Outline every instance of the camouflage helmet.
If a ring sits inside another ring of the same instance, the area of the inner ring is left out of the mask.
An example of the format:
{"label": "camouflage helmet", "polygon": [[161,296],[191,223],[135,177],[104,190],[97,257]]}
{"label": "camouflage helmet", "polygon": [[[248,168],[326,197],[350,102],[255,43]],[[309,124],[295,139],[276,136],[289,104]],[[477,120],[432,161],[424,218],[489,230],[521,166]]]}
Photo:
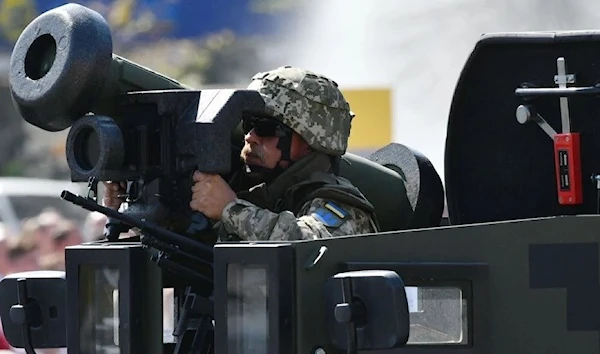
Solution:
{"label": "camouflage helmet", "polygon": [[337,83],[321,75],[305,70],[289,66],[285,66],[270,71],[258,73],[253,77],[248,89],[258,91],[264,99],[267,114],[274,117],[293,130],[306,140],[310,147],[317,151],[323,152],[330,155],[343,155],[347,148],[353,114],[350,110],[349,105],[338,88]]}

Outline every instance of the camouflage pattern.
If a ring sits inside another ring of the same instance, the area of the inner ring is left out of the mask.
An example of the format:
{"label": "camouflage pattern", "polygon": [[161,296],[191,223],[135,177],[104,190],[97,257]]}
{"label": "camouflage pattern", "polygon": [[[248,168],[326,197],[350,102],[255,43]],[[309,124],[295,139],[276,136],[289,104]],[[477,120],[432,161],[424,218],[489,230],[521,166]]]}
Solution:
{"label": "camouflage pattern", "polygon": [[348,214],[342,224],[336,228],[330,228],[315,219],[311,214],[326,204],[327,200],[318,198],[306,203],[296,215],[289,211],[284,211],[277,213],[259,207],[247,201],[240,199],[228,204],[223,211],[221,219],[222,225],[228,233],[236,235],[245,241],[252,241],[309,240],[339,236],[373,233],[377,231],[369,215],[360,209],[355,208],[340,204]]}
{"label": "camouflage pattern", "polygon": [[266,104],[267,114],[279,119],[305,139],[314,150],[319,151],[332,155],[343,155],[347,148],[353,114],[347,102],[335,82],[325,77],[306,70],[286,66],[270,71],[256,74],[247,89],[258,91],[262,96]]}

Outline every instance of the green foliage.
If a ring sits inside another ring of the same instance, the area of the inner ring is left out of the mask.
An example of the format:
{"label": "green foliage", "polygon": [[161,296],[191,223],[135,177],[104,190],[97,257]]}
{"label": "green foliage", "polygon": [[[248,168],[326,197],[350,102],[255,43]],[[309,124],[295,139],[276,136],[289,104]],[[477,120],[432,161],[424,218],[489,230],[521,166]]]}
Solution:
{"label": "green foliage", "polygon": [[1,165],[0,175],[4,176],[19,177],[24,175],[26,167],[24,161],[17,158],[14,158],[7,162]]}
{"label": "green foliage", "polygon": [[[209,85],[228,85],[248,82],[254,73],[263,69],[259,67],[259,44],[265,39],[255,37],[239,38],[232,31],[225,29],[200,38],[182,39],[169,39],[167,34],[170,28],[169,24],[161,23],[152,13],[143,13],[134,17],[135,0],[116,0],[110,7],[96,8],[109,22],[113,35],[114,52],[192,87],[199,88]],[[290,8],[295,2],[287,0],[252,1],[251,6],[258,11],[277,11]],[[157,40],[137,41],[136,45],[131,45],[132,40],[151,37]]]}
{"label": "green foliage", "polygon": [[164,40],[132,48],[119,53],[131,60],[160,72],[191,87],[200,88],[207,85],[233,85],[243,82],[248,82],[253,74],[259,70],[259,45],[262,38],[257,37],[237,38],[229,29],[220,32],[211,34],[204,38],[198,39]]}

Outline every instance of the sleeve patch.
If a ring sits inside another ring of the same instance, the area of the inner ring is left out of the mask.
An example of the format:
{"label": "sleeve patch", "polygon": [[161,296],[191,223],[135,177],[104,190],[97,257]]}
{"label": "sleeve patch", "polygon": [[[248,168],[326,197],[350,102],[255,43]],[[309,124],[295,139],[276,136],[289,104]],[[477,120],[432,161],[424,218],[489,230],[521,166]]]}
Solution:
{"label": "sleeve patch", "polygon": [[334,213],[339,217],[342,219],[343,219],[348,215],[347,211],[342,208],[336,204],[330,201],[325,204],[325,207]]}
{"label": "sleeve patch", "polygon": [[320,207],[311,214],[315,219],[322,223],[327,227],[336,228],[342,225],[345,220],[345,218],[348,214],[346,210],[331,202],[327,202],[324,207]]}

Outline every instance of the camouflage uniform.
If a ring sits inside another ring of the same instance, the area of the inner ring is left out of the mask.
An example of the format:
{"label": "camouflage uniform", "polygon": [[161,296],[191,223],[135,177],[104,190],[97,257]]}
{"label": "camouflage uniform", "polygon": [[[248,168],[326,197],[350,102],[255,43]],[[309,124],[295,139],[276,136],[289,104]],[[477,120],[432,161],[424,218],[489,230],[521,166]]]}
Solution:
{"label": "camouflage uniform", "polygon": [[264,209],[244,200],[239,199],[227,206],[223,213],[222,219],[226,231],[237,236],[241,239],[249,241],[272,240],[307,240],[337,236],[364,234],[376,231],[370,216],[364,210],[349,207],[335,208],[340,206],[333,203],[335,210],[344,210],[344,219],[331,224],[321,222],[321,216],[317,212],[328,207],[333,202],[320,198],[316,198],[303,206],[300,212],[296,215],[289,211],[284,211],[277,213]]}
{"label": "camouflage uniform", "polygon": [[242,240],[306,240],[336,236],[364,234],[378,231],[373,205],[347,180],[332,173],[331,157],[340,156],[345,153],[350,132],[350,125],[353,115],[347,103],[335,82],[309,71],[290,67],[282,67],[272,71],[256,74],[247,89],[259,91],[265,102],[265,115],[279,120],[304,138],[313,151],[310,155],[296,162],[268,185],[263,183],[243,191],[232,186],[238,195],[238,199],[228,204],[223,210],[220,225],[226,234],[233,235]]}

